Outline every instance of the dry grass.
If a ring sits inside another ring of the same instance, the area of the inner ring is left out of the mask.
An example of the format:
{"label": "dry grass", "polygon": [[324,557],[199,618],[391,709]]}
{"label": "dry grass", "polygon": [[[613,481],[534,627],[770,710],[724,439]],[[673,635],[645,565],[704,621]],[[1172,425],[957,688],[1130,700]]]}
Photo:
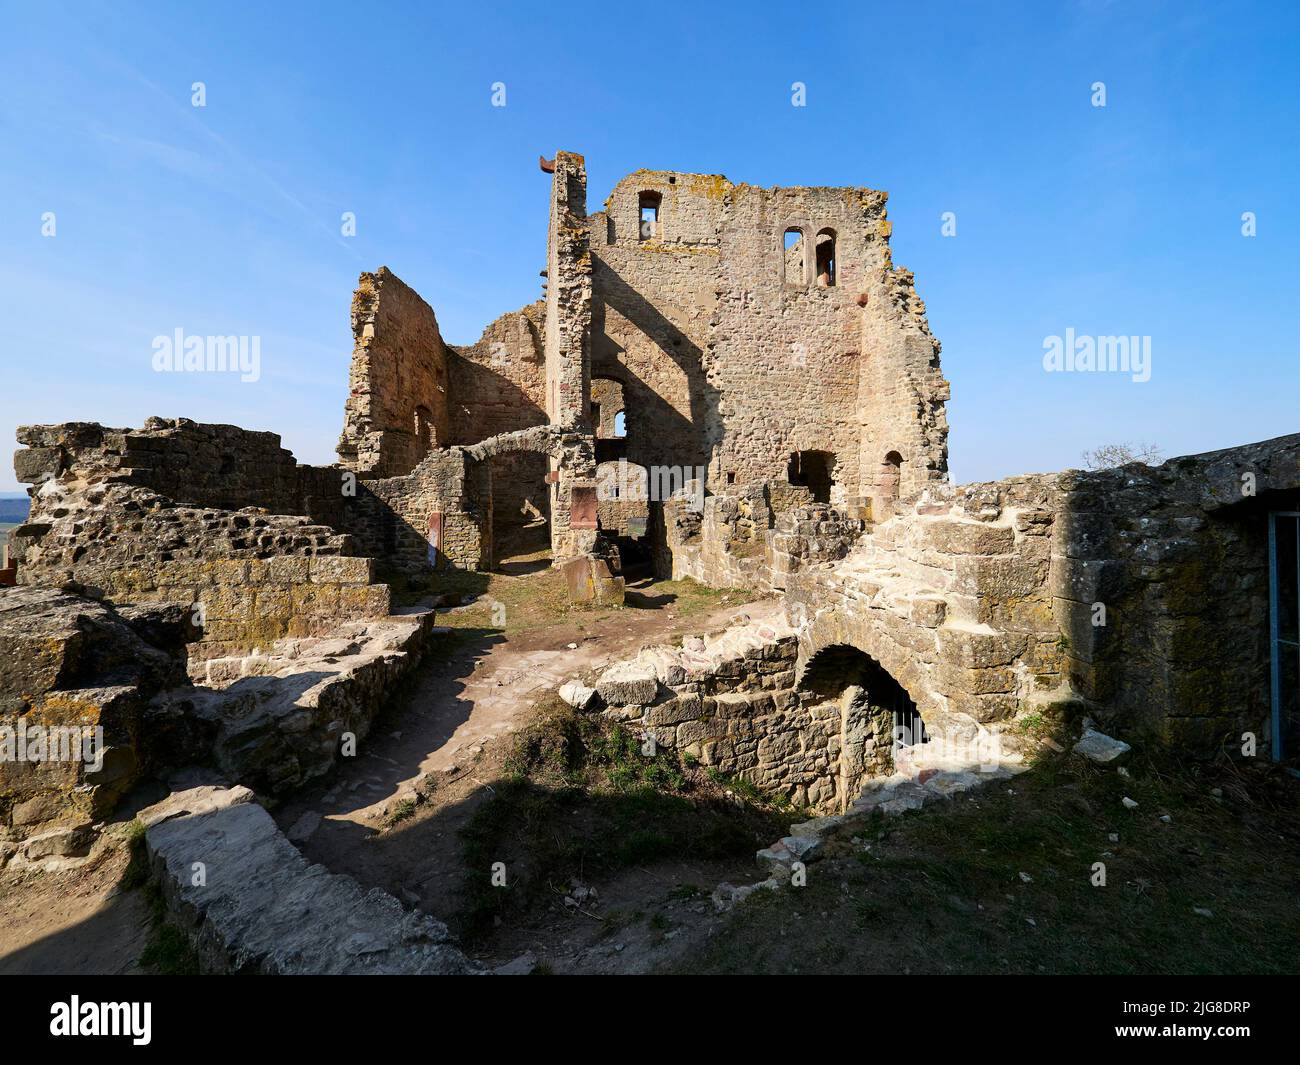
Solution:
{"label": "dry grass", "polygon": [[[1300,906],[1294,888],[1300,880],[1300,782],[1269,765],[1220,762],[1210,765],[1151,758],[1133,762],[1130,778],[1065,755],[1052,758],[1012,781],[892,821],[877,819],[859,826],[848,855],[809,865],[807,888],[756,896],[687,968],[699,972],[1124,973],[1134,974],[1295,973],[1300,955]],[[1097,862],[1105,865],[1106,886],[1093,886]],[[1125,794],[1140,804],[1132,811],[1120,804]]]}

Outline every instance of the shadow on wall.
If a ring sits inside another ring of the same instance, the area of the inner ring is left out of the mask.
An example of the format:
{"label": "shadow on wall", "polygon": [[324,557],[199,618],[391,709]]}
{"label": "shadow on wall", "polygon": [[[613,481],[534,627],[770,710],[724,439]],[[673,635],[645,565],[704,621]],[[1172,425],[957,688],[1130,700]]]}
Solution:
{"label": "shadow on wall", "polygon": [[[1239,748],[1246,733],[1255,734],[1261,751],[1268,747],[1272,725],[1269,513],[1300,511],[1300,492],[1268,490],[1249,498],[1214,493],[1211,476],[1193,466],[1175,481],[1177,459],[1163,468],[1137,467],[1063,475],[1071,479],[1058,533],[1059,571],[1053,578],[1053,603],[1072,685],[1100,721],[1125,734],[1155,734],[1165,741],[1207,752],[1223,745]],[[1299,675],[1294,670],[1279,677],[1290,730],[1300,727],[1294,712]],[[1295,544],[1289,558],[1278,557],[1295,605]],[[1295,613],[1283,608],[1283,624],[1294,628]],[[1281,656],[1286,662],[1296,657],[1295,647]]]}
{"label": "shadow on wall", "polygon": [[[626,457],[642,465],[707,465],[712,427],[718,423],[720,392],[706,381],[702,366],[702,353],[697,344],[622,278],[608,263],[595,259],[594,286],[599,297],[593,300],[592,323],[593,375],[623,381],[626,418]],[[659,395],[656,386],[641,379],[617,358],[622,349],[605,332],[605,309],[606,303],[650,339],[683,375],[689,395],[689,417],[685,417]]]}

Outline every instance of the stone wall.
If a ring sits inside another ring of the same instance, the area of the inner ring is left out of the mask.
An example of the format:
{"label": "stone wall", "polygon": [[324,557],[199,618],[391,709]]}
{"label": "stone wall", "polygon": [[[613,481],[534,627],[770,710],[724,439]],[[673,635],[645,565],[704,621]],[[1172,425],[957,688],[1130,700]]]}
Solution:
{"label": "stone wall", "polygon": [[791,572],[787,580],[789,610],[800,628],[801,667],[826,646],[848,645],[867,653],[903,685],[927,721],[956,734],[1045,712],[1089,713],[1117,735],[1161,740],[1207,754],[1252,732],[1267,750],[1270,707],[1267,512],[1300,505],[1300,436],[1117,470],[1027,476],[961,487],[933,486],[898,507],[895,516],[873,527],[840,564]]}
{"label": "stone wall", "polygon": [[428,454],[409,475],[363,481],[357,496],[346,512],[343,523],[362,549],[397,569],[413,572],[451,565],[463,569],[487,569],[491,562],[493,481],[487,465],[468,461],[465,448],[453,447]]}
{"label": "stone wall", "polygon": [[[21,587],[0,589],[0,798],[0,852],[8,841],[38,836],[39,856],[70,853],[90,843],[85,827],[103,817],[149,766],[143,750],[147,704],[156,692],[185,682],[185,642],[193,636],[185,614],[178,609],[118,610],[107,604],[50,589]],[[19,746],[19,730],[27,731]]]}
{"label": "stone wall", "polygon": [[[1099,719],[1117,732],[1155,735],[1189,749],[1212,753],[1222,744],[1240,749],[1244,732],[1256,734],[1261,749],[1268,749],[1271,717],[1268,578],[1268,511],[1300,509],[1300,436],[1288,436],[1256,444],[1174,459],[1156,467],[1136,465],[1096,473],[1066,472],[1057,481],[1060,498],[1050,591],[1071,685]],[[1093,624],[1097,603],[1105,607],[1105,625]]]}
{"label": "stone wall", "polygon": [[[545,306],[541,301],[501,317],[489,325],[478,342],[471,346],[455,348],[449,362],[451,382],[452,444],[466,445],[547,423],[543,342]],[[543,459],[522,458],[492,462],[494,516],[498,524],[521,524],[529,514],[549,516],[550,490],[546,481],[547,465]]]}
{"label": "stone wall", "polygon": [[863,520],[848,516],[843,509],[807,502],[805,489],[787,487],[779,496],[782,505],[779,510],[771,501],[777,486],[759,483],[731,487],[721,494],[705,497],[702,513],[692,514],[687,499],[673,499],[665,508],[665,548],[657,562],[663,573],[677,579],[687,577],[713,587],[743,588],[757,591],[784,590],[789,573],[842,559],[867,526]]}
{"label": "stone wall", "polygon": [[389,588],[374,583],[374,559],[354,556],[351,539],[297,517],[177,505],[148,490],[107,482],[79,490],[49,481],[35,499],[32,521],[14,534],[20,585],[53,587],[76,586],[120,604],[164,602],[186,605],[201,630],[201,640],[191,648],[196,659],[248,652],[286,636],[309,635],[328,630],[343,620],[388,615]]}
{"label": "stone wall", "polygon": [[369,476],[393,476],[408,473],[430,449],[445,446],[451,436],[451,414],[448,403],[448,355],[432,308],[385,266],[375,272],[362,274],[352,302],[353,350],[343,432],[337,448],[342,466]]}
{"label": "stone wall", "polygon": [[662,747],[672,749],[727,776],[741,778],[772,794],[785,796],[797,804],[839,813],[857,798],[866,779],[893,772],[893,715],[862,684],[795,685],[799,646],[796,632],[765,604],[755,604],[752,617],[714,637],[687,637],[680,646],[648,648],[634,661],[610,666],[595,686],[606,707],[604,713]]}
{"label": "stone wall", "polygon": [[[625,399],[628,459],[646,465],[707,466],[710,490],[721,493],[729,483],[786,482],[789,460],[795,452],[824,451],[833,455],[833,503],[853,503],[881,493],[885,457],[897,451],[904,495],[946,476],[946,384],[939,370],[938,353],[909,273],[892,266],[884,193],[871,190],[819,188],[764,189],[731,183],[721,176],[641,170],[618,182],[602,213],[592,216],[594,275],[592,373],[621,382]],[[834,235],[834,280],[818,273],[817,234]],[[784,232],[801,229],[800,268],[787,270]],[[658,203],[658,224],[641,231],[639,208],[647,195]]]}
{"label": "stone wall", "polygon": [[82,422],[18,427],[17,440],[26,447],[15,453],[16,479],[38,486],[52,480],[75,487],[95,483],[116,483],[144,487],[168,499],[197,506],[227,509],[260,508],[274,514],[311,515],[324,522],[337,513],[344,496],[343,470],[299,465],[275,433],[250,431],[234,426],[150,417],[141,429],[118,429]]}
{"label": "stone wall", "polygon": [[[342,621],[388,614],[389,589],[374,583],[374,558],[362,556],[362,544],[336,529],[353,525],[375,546],[372,527],[363,520],[370,494],[347,495],[341,470],[298,465],[275,434],[250,432],[236,427],[152,418],[140,430],[110,429],[91,423],[22,427],[17,436],[29,446],[14,456],[18,477],[35,483],[30,519],[12,537],[20,585],[83,588],[120,604],[170,602],[190,607],[203,632],[191,650],[195,659],[249,652],[283,637],[325,632]],[[329,515],[329,526],[304,515],[312,512]]]}

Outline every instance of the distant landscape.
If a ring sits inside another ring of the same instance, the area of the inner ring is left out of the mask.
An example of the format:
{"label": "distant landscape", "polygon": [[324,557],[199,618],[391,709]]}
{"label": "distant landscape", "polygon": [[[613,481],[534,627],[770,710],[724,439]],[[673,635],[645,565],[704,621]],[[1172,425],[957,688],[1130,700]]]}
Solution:
{"label": "distant landscape", "polygon": [[9,525],[22,525],[27,519],[29,508],[29,500],[0,500],[0,526]]}
{"label": "distant landscape", "polygon": [[19,495],[5,494],[0,495],[0,549],[6,544],[10,532],[26,521],[29,513],[30,499],[23,493]]}

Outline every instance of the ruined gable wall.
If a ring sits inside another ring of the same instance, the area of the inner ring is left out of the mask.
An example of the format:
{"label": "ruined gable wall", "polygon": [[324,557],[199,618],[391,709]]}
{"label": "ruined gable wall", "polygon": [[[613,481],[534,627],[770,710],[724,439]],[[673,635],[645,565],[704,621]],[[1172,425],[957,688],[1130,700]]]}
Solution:
{"label": "ruined gable wall", "polygon": [[[489,325],[478,342],[469,346],[452,348],[449,364],[451,383],[452,443],[470,445],[499,435],[547,423],[543,339],[545,308],[541,301],[502,316]],[[493,495],[498,522],[520,523],[532,511],[547,516],[550,505],[546,462],[541,456],[517,455],[493,461]]]}
{"label": "ruined gable wall", "polygon": [[[860,481],[859,460],[858,377],[861,352],[860,309],[855,299],[865,279],[884,264],[877,236],[884,196],[871,190],[816,188],[764,189],[740,184],[732,188],[721,232],[719,288],[722,292],[708,358],[710,380],[719,393],[723,431],[712,472],[715,483],[725,472],[734,472],[736,481],[785,480],[790,453],[802,450],[830,451],[836,456],[834,503],[855,494]],[[836,231],[837,284],[821,288],[815,281],[815,236],[826,228]],[[803,230],[803,277],[786,280],[784,232],[793,226]]]}
{"label": "ruined gable wall", "polygon": [[384,266],[377,273],[362,273],[352,304],[353,350],[343,432],[337,448],[342,465],[365,475],[390,476],[408,473],[431,447],[445,446],[450,436],[447,354],[433,311],[423,299]]}
{"label": "ruined gable wall", "polygon": [[[912,272],[893,267],[885,239],[889,230],[882,213],[878,239],[886,265],[862,278],[860,297],[865,302],[861,322],[861,351],[857,411],[861,437],[861,495],[888,499],[892,494],[887,482],[897,475],[901,496],[913,495],[928,483],[947,480],[947,420],[944,406],[951,392],[940,368],[940,345],[929,330],[924,303],[917,297]],[[886,468],[885,458],[894,451],[903,459],[896,475]]]}
{"label": "ruined gable wall", "polygon": [[[623,381],[626,399],[629,459],[648,465],[708,465],[710,491],[722,491],[727,483],[785,482],[790,455],[796,451],[830,451],[836,458],[834,502],[853,502],[877,489],[884,454],[896,449],[903,458],[903,491],[946,477],[946,384],[938,368],[938,349],[906,271],[894,270],[889,254],[884,192],[847,188],[764,189],[730,183],[723,177],[642,170],[618,182],[602,215],[594,216],[593,374]],[[817,236],[825,230],[835,234],[835,284],[818,283]],[[640,232],[641,195],[659,196],[659,220],[653,232]],[[794,227],[804,232],[799,247],[786,251],[783,233]]]}

